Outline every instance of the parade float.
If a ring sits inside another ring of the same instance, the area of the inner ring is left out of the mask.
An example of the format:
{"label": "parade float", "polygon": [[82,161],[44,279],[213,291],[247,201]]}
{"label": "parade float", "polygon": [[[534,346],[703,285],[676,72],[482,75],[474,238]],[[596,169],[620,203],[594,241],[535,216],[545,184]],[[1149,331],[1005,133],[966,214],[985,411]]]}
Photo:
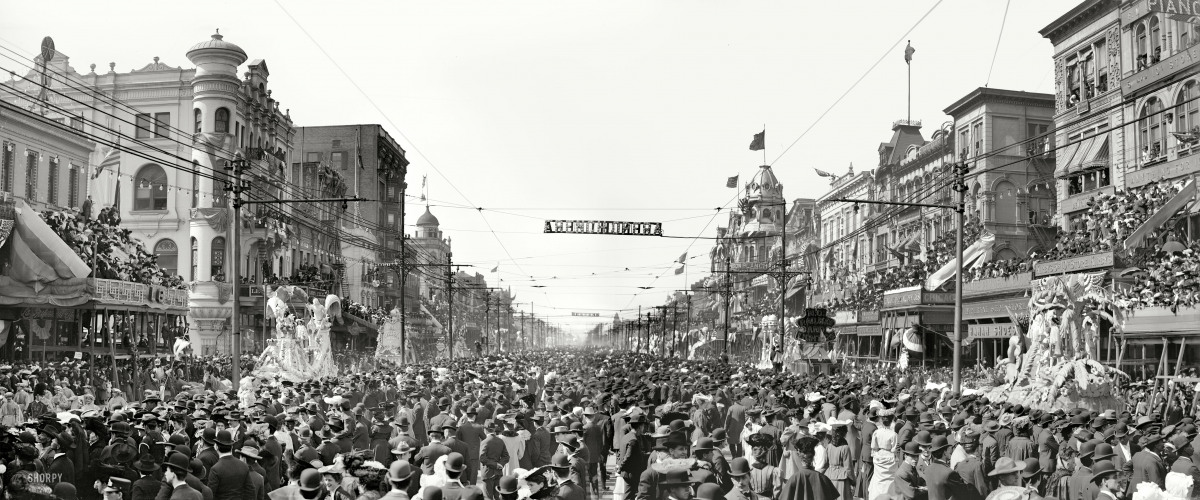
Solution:
{"label": "parade float", "polygon": [[[268,294],[267,306],[268,312],[275,320],[275,328],[267,346],[259,357],[250,380],[276,379],[296,382],[334,376],[338,373],[331,353],[330,332],[334,321],[341,321],[341,300],[335,295],[328,295],[323,302],[318,298],[309,299],[301,287],[284,285],[277,287]],[[297,303],[305,304],[297,315]],[[250,385],[243,383],[243,387]]]}
{"label": "parade float", "polygon": [[1028,331],[1022,333],[1019,329],[1009,340],[1008,355],[997,363],[1004,374],[1004,382],[989,391],[991,397],[1042,409],[1079,407],[1096,408],[1120,408],[1125,405],[1115,397],[1114,384],[1127,377],[1123,372],[1100,363],[1102,325],[1109,325],[1110,333],[1119,333],[1124,323],[1123,309],[1115,304],[1112,290],[1104,286],[1106,272],[1068,274],[1037,279],[1032,282],[1029,304],[1030,321]]}
{"label": "parade float", "polygon": [[402,352],[403,338],[402,331],[403,325],[402,314],[398,308],[394,308],[384,321],[382,327],[379,332],[375,356],[377,359],[384,360],[399,364],[403,362]]}

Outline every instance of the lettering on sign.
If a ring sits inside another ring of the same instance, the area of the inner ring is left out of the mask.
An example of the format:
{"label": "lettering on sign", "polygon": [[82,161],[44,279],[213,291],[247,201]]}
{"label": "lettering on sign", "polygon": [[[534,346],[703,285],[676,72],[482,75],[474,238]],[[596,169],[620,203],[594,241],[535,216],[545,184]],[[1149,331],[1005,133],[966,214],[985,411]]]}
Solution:
{"label": "lettering on sign", "polygon": [[882,336],[882,327],[879,325],[861,325],[857,327],[857,335],[862,336]]}
{"label": "lettering on sign", "polygon": [[1032,273],[1027,272],[1011,276],[985,279],[965,283],[963,289],[965,296],[972,296],[985,294],[990,295],[1000,293],[1020,291],[1029,288],[1032,275]]}
{"label": "lettering on sign", "polygon": [[925,292],[919,289],[892,294],[885,294],[883,300],[884,307],[895,307],[917,305],[925,304],[929,305],[954,303],[955,299],[953,293],[943,292]]}
{"label": "lettering on sign", "polygon": [[968,325],[967,336],[970,339],[993,338],[1008,338],[1017,334],[1017,327],[1010,323],[1005,323],[1001,324],[976,324]]}
{"label": "lettering on sign", "polygon": [[1022,298],[1014,298],[1012,299],[976,303],[964,304],[963,309],[963,319],[998,318],[1007,318],[1009,309],[1018,317],[1028,317],[1028,299]]}
{"label": "lettering on sign", "polygon": [[1148,168],[1126,173],[1126,186],[1135,187],[1147,184],[1162,179],[1168,179],[1180,177],[1200,171],[1200,155],[1190,155]]}
{"label": "lettering on sign", "polygon": [[572,311],[571,315],[577,317],[598,317],[599,313],[574,312],[573,313]]}
{"label": "lettering on sign", "polygon": [[835,313],[834,318],[837,323],[842,324],[846,324],[857,323],[857,313],[853,311],[839,311]]}
{"label": "lettering on sign", "polygon": [[544,233],[596,234],[607,235],[662,236],[662,224],[657,222],[631,222],[609,221],[563,220],[546,220],[544,226]]}
{"label": "lettering on sign", "polygon": [[1115,258],[1113,252],[1100,252],[1056,261],[1042,262],[1035,265],[1035,275],[1039,277],[1049,275],[1061,274],[1085,270],[1108,268],[1113,267],[1115,263]]}
{"label": "lettering on sign", "polygon": [[1147,7],[1150,12],[1160,12],[1166,14],[1168,18],[1175,20],[1182,21],[1194,24],[1200,22],[1200,4],[1200,0],[1147,0]]}
{"label": "lettering on sign", "polygon": [[1134,93],[1146,87],[1190,68],[1200,60],[1200,45],[1195,45],[1183,51],[1177,53],[1121,81],[1126,99]]}
{"label": "lettering on sign", "polygon": [[751,286],[757,287],[758,286],[764,286],[769,284],[769,277],[766,275],[761,275],[752,279]]}
{"label": "lettering on sign", "polygon": [[858,322],[863,323],[878,322],[880,317],[878,311],[860,311],[858,315]]}

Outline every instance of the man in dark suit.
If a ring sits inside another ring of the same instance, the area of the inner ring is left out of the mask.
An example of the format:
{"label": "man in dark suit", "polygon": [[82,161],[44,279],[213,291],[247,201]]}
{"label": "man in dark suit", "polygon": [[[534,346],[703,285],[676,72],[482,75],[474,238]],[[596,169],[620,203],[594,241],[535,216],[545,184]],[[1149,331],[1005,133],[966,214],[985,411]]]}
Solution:
{"label": "man in dark suit", "polygon": [[232,453],[234,442],[230,432],[226,430],[218,431],[214,440],[219,458],[209,471],[206,484],[212,489],[215,500],[237,500],[245,497],[248,490],[250,468],[246,463],[235,458]]}
{"label": "man in dark suit", "polygon": [[1165,487],[1166,466],[1161,456],[1164,436],[1160,434],[1150,434],[1142,437],[1138,442],[1143,449],[1133,454],[1131,459],[1132,473],[1129,483],[1135,485],[1144,482],[1156,483],[1161,489]]}
{"label": "man in dark suit", "polygon": [[57,482],[75,483],[75,466],[69,455],[75,447],[74,439],[67,432],[62,432],[57,434],[51,442],[50,447],[50,455],[52,458],[45,472]]}
{"label": "man in dark suit", "polygon": [[457,430],[457,424],[453,421],[448,421],[443,427],[443,432],[444,438],[441,443],[453,452],[457,452],[465,458],[469,451],[467,445],[456,438]]}
{"label": "man in dark suit", "polygon": [[1052,428],[1046,426],[1038,436],[1038,459],[1040,468],[1043,474],[1048,475],[1052,474],[1056,468],[1059,447],[1059,443]]}
{"label": "man in dark suit", "polygon": [[[740,432],[744,427],[747,407],[743,405],[741,400],[734,400],[727,410],[724,425],[725,429]],[[731,455],[735,457],[743,456],[740,439],[729,439],[729,447]]]}
{"label": "man in dark suit", "polygon": [[465,457],[456,452],[451,452],[447,457],[445,468],[448,481],[442,487],[442,500],[459,500],[469,497],[472,490],[477,490],[477,488],[471,485],[466,485],[462,482],[461,475],[465,470]]}
{"label": "man in dark suit", "polygon": [[162,486],[162,482],[155,477],[160,467],[149,453],[143,453],[137,462],[134,463],[134,468],[139,472],[140,476],[132,485],[131,490],[131,498],[134,500],[150,500],[155,498]]}
{"label": "man in dark suit", "polygon": [[436,430],[431,429],[428,433],[430,443],[422,448],[413,459],[412,465],[416,467],[420,467],[423,475],[433,475],[434,471],[434,464],[439,458],[452,452],[452,450],[440,442],[442,438],[442,433],[440,429]]}
{"label": "man in dark suit", "polygon": [[483,466],[480,475],[485,485],[484,492],[487,498],[494,500],[499,498],[497,487],[499,479],[503,474],[503,468],[510,460],[506,445],[496,433],[496,424],[493,420],[485,421],[487,435],[480,445],[479,463]]}
{"label": "man in dark suit", "polygon": [[[648,465],[647,461],[649,449],[644,432],[647,422],[644,414],[639,411],[628,418],[630,429],[624,439],[624,443],[617,458],[616,468],[625,484],[625,500],[633,500],[637,492],[636,484]],[[570,473],[567,469],[563,474]]]}
{"label": "man in dark suit", "polygon": [[605,466],[607,461],[609,445],[605,440],[610,433],[607,416],[602,413],[597,413],[594,408],[589,407],[584,409],[585,422],[583,428],[583,443],[588,451],[588,476],[594,482],[598,481],[598,486],[604,485],[607,478],[607,472]]}
{"label": "man in dark suit", "polygon": [[[561,453],[556,453],[551,460],[551,467],[557,480],[557,486],[553,496],[557,499],[562,500],[586,500],[586,491],[582,486],[575,483],[571,478],[571,464],[568,456]],[[686,470],[684,473],[686,478]]]}
{"label": "man in dark suit", "polygon": [[254,462],[262,459],[257,448],[252,446],[248,440],[245,445],[239,450],[239,454],[243,462],[250,468],[245,487],[247,500],[266,500],[267,491],[265,487],[265,477],[262,475],[263,469]]}
{"label": "man in dark suit", "polygon": [[481,442],[488,436],[482,425],[474,422],[479,410],[478,405],[467,408],[466,415],[456,431],[456,439],[466,445],[467,451],[464,455],[466,459],[466,470],[463,476],[465,484],[476,484],[479,477]]}
{"label": "man in dark suit", "polygon": [[190,486],[185,479],[190,471],[190,460],[181,453],[173,452],[164,463],[163,472],[164,484],[162,489],[171,488],[169,500],[204,500],[203,494]]}
{"label": "man in dark suit", "polygon": [[949,467],[949,457],[952,447],[945,436],[935,436],[930,447],[931,461],[925,470],[924,476],[929,500],[983,500],[979,492],[964,481],[960,475]]}
{"label": "man in dark suit", "polygon": [[448,412],[449,408],[452,403],[449,397],[443,397],[438,400],[437,408],[439,412],[431,416],[428,421],[430,430],[435,429],[442,429],[447,422],[454,422],[455,418]]}

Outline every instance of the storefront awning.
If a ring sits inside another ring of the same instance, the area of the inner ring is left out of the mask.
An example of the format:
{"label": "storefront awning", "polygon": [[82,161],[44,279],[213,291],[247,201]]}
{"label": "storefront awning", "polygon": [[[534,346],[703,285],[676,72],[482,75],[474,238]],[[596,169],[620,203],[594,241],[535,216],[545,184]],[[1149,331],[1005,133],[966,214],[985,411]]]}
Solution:
{"label": "storefront awning", "polygon": [[1056,153],[1057,163],[1058,166],[1055,172],[1055,177],[1062,178],[1067,176],[1077,156],[1079,151],[1086,151],[1090,146],[1094,138],[1089,138],[1082,141],[1069,144]]}
{"label": "storefront awning", "polygon": [[1126,239],[1124,244],[1126,249],[1131,249],[1136,247],[1153,231],[1160,227],[1173,216],[1193,201],[1197,192],[1195,179],[1190,179],[1185,186],[1160,209],[1149,218]]}
{"label": "storefront awning", "polygon": [[1068,175],[1078,172],[1094,168],[1100,168],[1108,165],[1109,157],[1109,146],[1108,135],[1093,137],[1089,142],[1083,144],[1087,146],[1087,150],[1081,146],[1076,155],[1068,166]]}

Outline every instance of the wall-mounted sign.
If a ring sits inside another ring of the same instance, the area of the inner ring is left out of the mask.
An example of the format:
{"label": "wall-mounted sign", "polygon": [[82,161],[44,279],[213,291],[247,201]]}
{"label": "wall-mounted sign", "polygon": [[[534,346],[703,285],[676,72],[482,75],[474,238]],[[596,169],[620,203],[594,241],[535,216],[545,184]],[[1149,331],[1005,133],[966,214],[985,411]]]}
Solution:
{"label": "wall-mounted sign", "polygon": [[1115,265],[1115,256],[1113,252],[1100,252],[1054,261],[1035,263],[1034,272],[1037,277],[1089,270],[1110,268]]}
{"label": "wall-mounted sign", "polygon": [[968,325],[967,338],[971,339],[984,338],[1009,338],[1017,333],[1017,327],[1010,323],[1000,323],[996,324],[974,324]]}
{"label": "wall-mounted sign", "polygon": [[769,277],[766,275],[761,275],[756,277],[751,280],[751,286],[756,287],[769,285]]}
{"label": "wall-mounted sign", "polygon": [[653,236],[662,236],[662,224],[657,222],[631,222],[609,221],[561,220],[546,220],[544,226],[544,233],[598,234]]}
{"label": "wall-mounted sign", "polygon": [[598,317],[599,313],[576,312],[572,312],[571,315],[575,317]]}

